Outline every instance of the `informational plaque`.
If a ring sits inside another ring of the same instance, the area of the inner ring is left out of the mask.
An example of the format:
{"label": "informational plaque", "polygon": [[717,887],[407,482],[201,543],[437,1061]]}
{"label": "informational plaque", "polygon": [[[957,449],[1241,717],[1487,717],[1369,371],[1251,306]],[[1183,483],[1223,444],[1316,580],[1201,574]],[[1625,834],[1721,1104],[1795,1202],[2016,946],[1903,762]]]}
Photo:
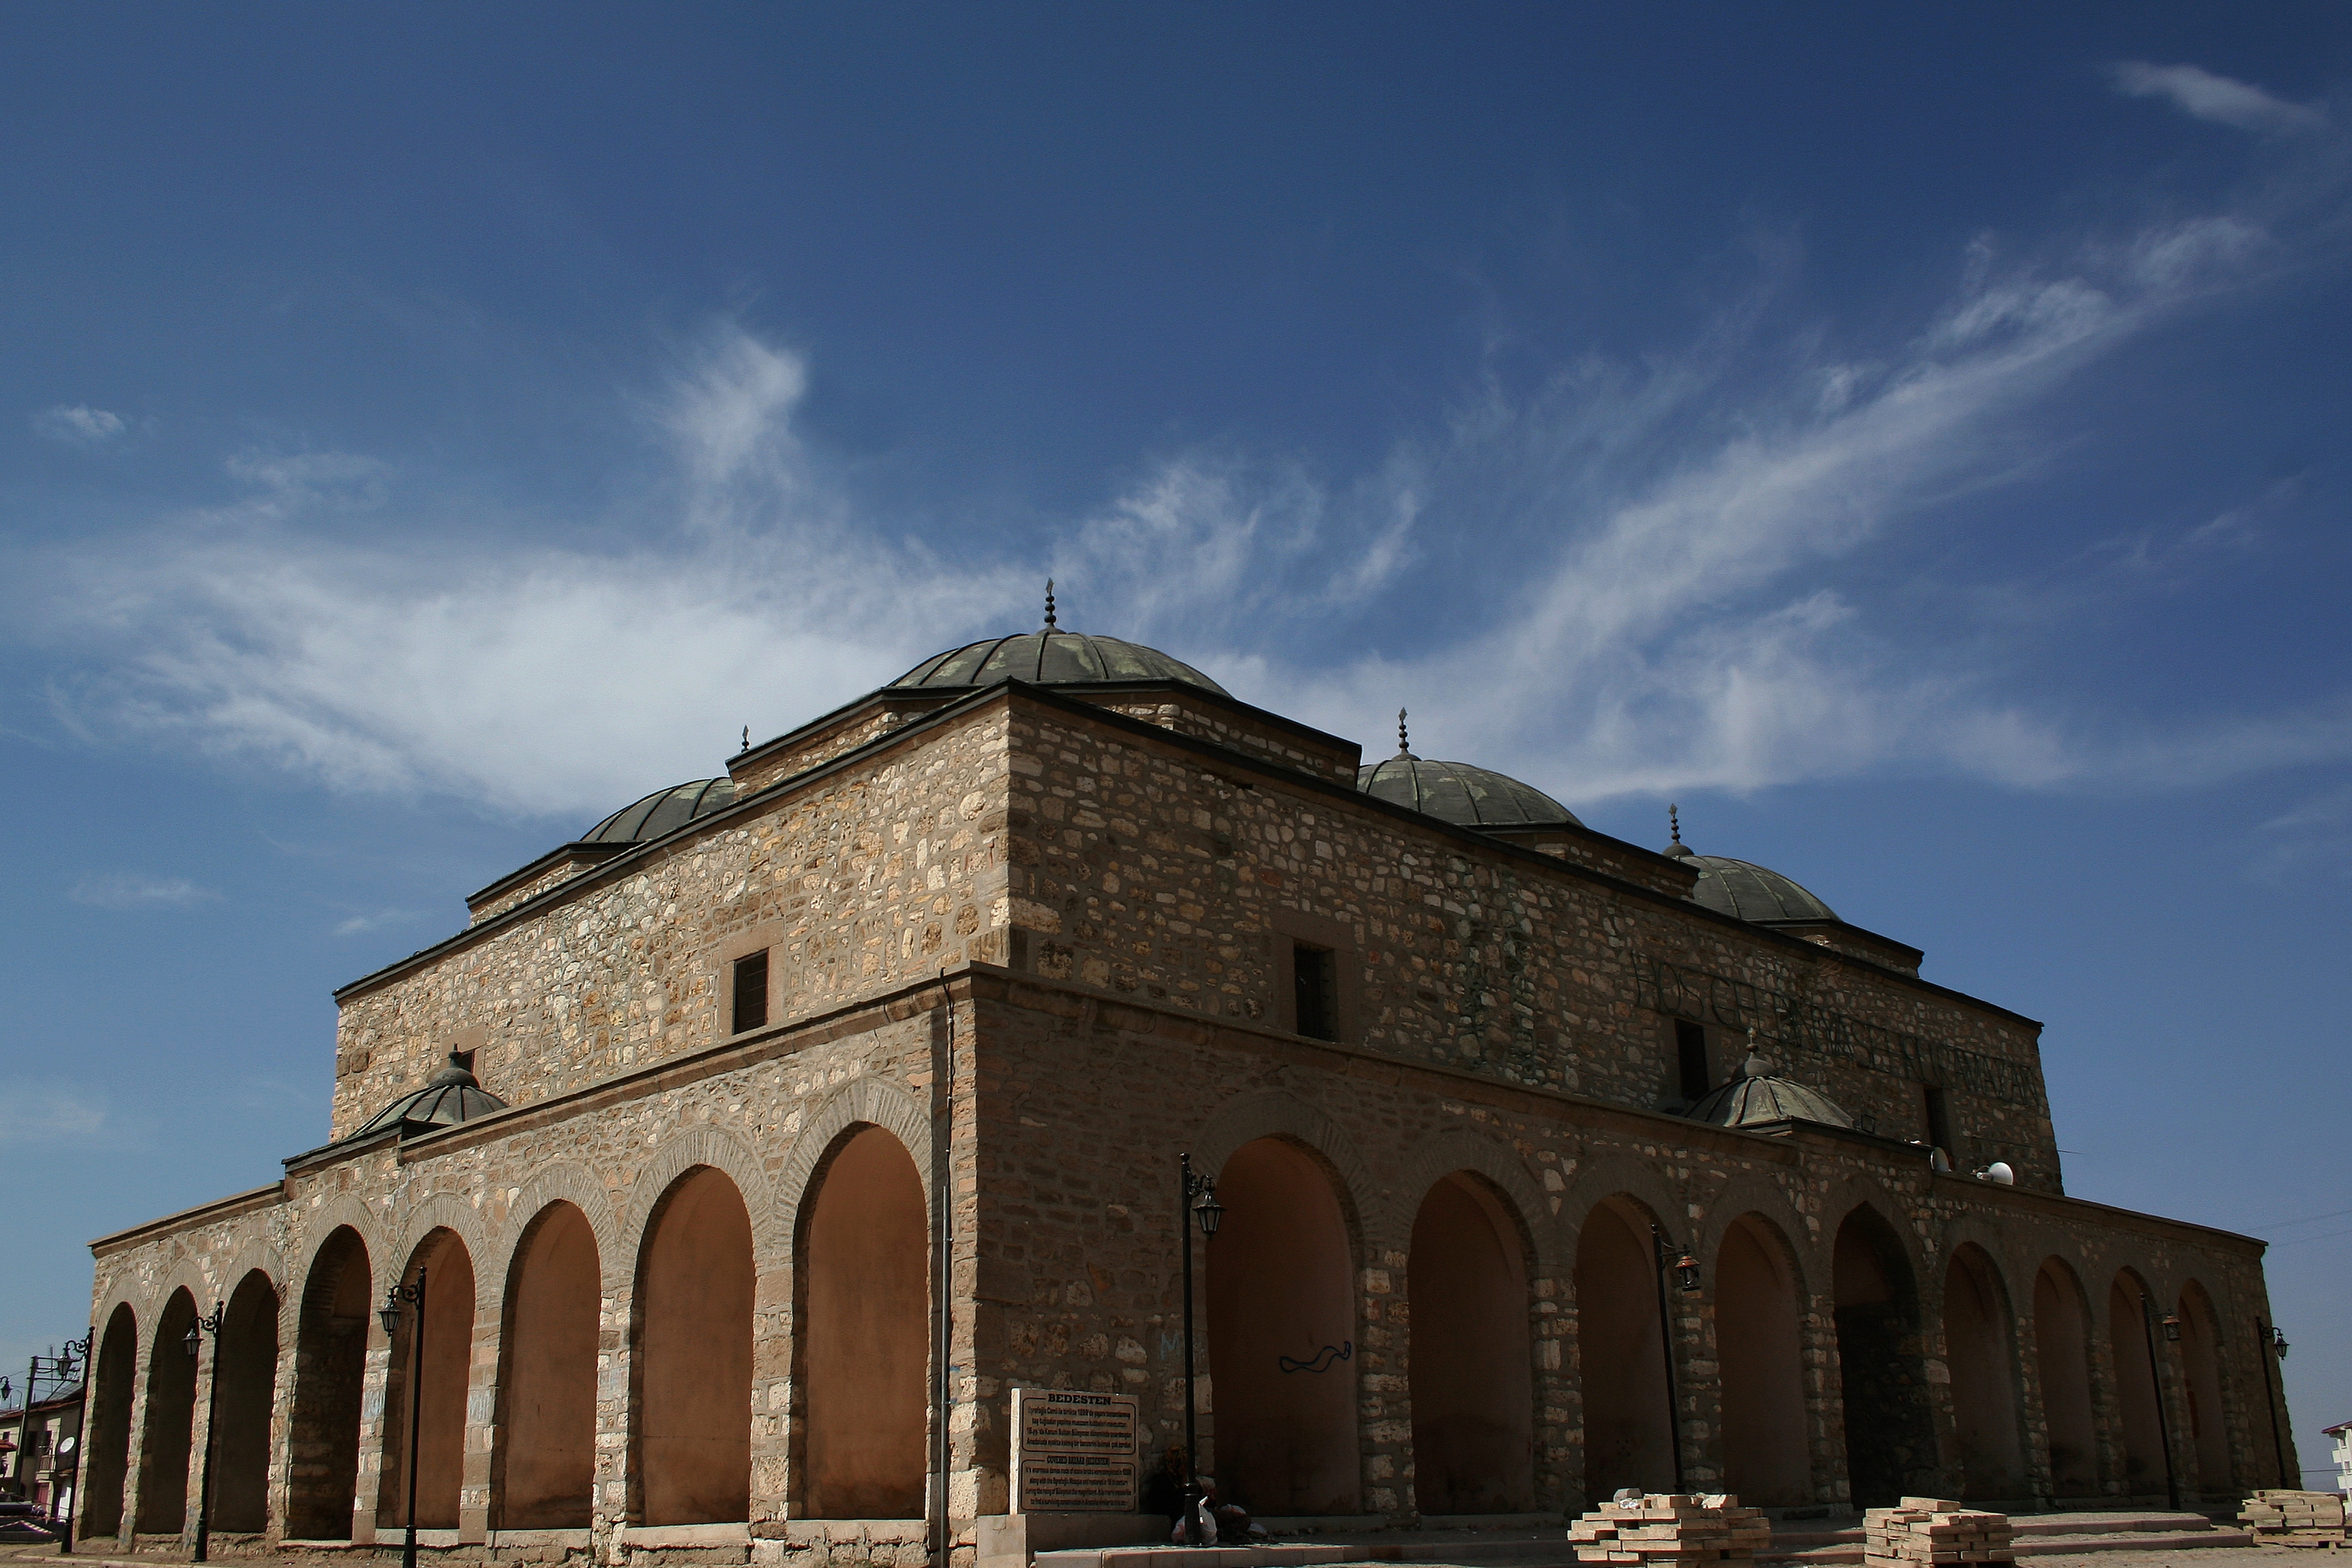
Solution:
{"label": "informational plaque", "polygon": [[1139,1402],[1134,1395],[1024,1387],[1013,1390],[1013,1487],[1019,1512],[1134,1512],[1138,1507]]}

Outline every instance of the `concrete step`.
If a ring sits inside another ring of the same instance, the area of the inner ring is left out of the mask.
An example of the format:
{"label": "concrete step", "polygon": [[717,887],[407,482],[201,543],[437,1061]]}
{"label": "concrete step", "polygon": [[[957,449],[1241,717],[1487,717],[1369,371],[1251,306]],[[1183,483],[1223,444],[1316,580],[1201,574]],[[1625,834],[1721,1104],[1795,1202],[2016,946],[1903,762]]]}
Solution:
{"label": "concrete step", "polygon": [[[2251,1531],[2216,1525],[2207,1515],[2168,1510],[2113,1510],[2012,1515],[2013,1552],[2017,1557],[2084,1554],[2111,1552],[2201,1549],[2254,1545]],[[1766,1558],[1802,1568],[1828,1568],[1864,1562],[1864,1533],[1859,1525],[1837,1530],[1783,1529],[1776,1531]]]}

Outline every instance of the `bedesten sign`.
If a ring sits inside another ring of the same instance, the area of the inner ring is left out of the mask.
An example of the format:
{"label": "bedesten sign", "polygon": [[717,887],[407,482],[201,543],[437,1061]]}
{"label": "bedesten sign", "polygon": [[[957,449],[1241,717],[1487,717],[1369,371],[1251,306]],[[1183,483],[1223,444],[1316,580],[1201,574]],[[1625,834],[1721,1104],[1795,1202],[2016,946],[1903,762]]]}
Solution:
{"label": "bedesten sign", "polygon": [[1013,1490],[1017,1512],[1132,1512],[1138,1508],[1139,1403],[1136,1396],[1024,1387],[1013,1390]]}

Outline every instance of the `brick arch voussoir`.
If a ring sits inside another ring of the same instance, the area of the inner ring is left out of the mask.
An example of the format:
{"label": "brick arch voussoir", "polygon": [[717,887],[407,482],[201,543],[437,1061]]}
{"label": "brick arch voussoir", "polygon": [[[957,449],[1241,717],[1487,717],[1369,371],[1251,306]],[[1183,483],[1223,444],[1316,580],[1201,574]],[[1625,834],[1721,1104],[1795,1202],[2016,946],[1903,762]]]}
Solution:
{"label": "brick arch voussoir", "polygon": [[709,1167],[727,1176],[735,1185],[751,1222],[754,1258],[771,1258],[777,1246],[772,1184],[750,1146],[726,1131],[704,1124],[668,1138],[630,1185],[633,1198],[615,1238],[614,1252],[620,1266],[606,1265],[606,1278],[635,1281],[656,1212],[678,1180],[696,1168]]}
{"label": "brick arch voussoir", "polygon": [[[2003,1311],[2020,1322],[2030,1321],[2032,1284],[2040,1265],[2038,1252],[2031,1262],[2021,1261],[2016,1246],[1979,1215],[1960,1215],[1946,1226],[1938,1235],[1936,1278],[1920,1282],[1922,1300],[1932,1302],[1940,1321],[1949,1274],[1963,1249],[1973,1247],[1990,1265]],[[2020,1307],[2021,1279],[2025,1306]]]}
{"label": "brick arch voussoir", "polygon": [[248,1239],[233,1256],[228,1267],[218,1276],[223,1300],[231,1298],[250,1274],[260,1272],[277,1297],[282,1312],[289,1299],[289,1272],[281,1250],[274,1240],[265,1237]]}
{"label": "brick arch voussoir", "polygon": [[1800,1303],[1809,1302],[1823,1286],[1814,1263],[1805,1216],[1783,1189],[1765,1179],[1743,1176],[1727,1184],[1709,1199],[1706,1219],[1693,1226],[1694,1236],[1689,1244],[1696,1256],[1705,1261],[1711,1279],[1721,1247],[1734,1226],[1752,1216],[1765,1226],[1767,1242],[1790,1271]]}
{"label": "brick arch voussoir", "polygon": [[152,1291],[148,1310],[142,1315],[143,1321],[159,1322],[174,1293],[185,1289],[200,1315],[208,1313],[215,1299],[226,1300],[225,1294],[216,1298],[213,1287],[199,1261],[194,1258],[182,1259],[164,1274]]}
{"label": "brick arch voussoir", "polygon": [[600,1280],[606,1292],[627,1288],[630,1261],[624,1257],[625,1221],[605,1182],[585,1166],[566,1161],[541,1168],[520,1187],[493,1230],[488,1249],[477,1261],[478,1277],[498,1281],[498,1290],[503,1298],[520,1249],[551,1206],[564,1202],[579,1210],[589,1226],[596,1247]]}
{"label": "brick arch voussoir", "polygon": [[136,1331],[142,1338],[152,1320],[144,1304],[145,1291],[140,1289],[134,1275],[121,1273],[103,1278],[93,1293],[91,1321],[100,1341],[118,1309],[127,1307],[131,1311]]}
{"label": "brick arch voussoir", "polygon": [[1821,1197],[1822,1225],[1816,1247],[1816,1275],[1829,1294],[1835,1290],[1834,1253],[1837,1235],[1856,1211],[1866,1206],[1874,1211],[1893,1233],[1904,1262],[1910,1272],[1914,1295],[1923,1311],[1940,1309],[1944,1258],[1940,1251],[1931,1256],[1912,1224],[1916,1205],[1871,1176],[1854,1174],[1840,1178],[1829,1185]]}
{"label": "brick arch voussoir", "polygon": [[436,1229],[446,1229],[457,1237],[474,1271],[478,1313],[486,1299],[494,1304],[499,1291],[488,1283],[480,1260],[492,1249],[487,1233],[488,1228],[478,1210],[454,1194],[439,1191],[402,1211],[385,1262],[384,1278],[404,1277],[426,1238]]}
{"label": "brick arch voussoir", "polygon": [[1566,1253],[1572,1264],[1586,1225],[1594,1210],[1612,1198],[1632,1199],[1634,1206],[1660,1223],[1677,1242],[1684,1241],[1692,1226],[1687,1217],[1688,1195],[1648,1161],[1612,1153],[1583,1162],[1570,1181],[1559,1217]]}
{"label": "brick arch voussoir", "polygon": [[1507,1198],[1532,1247],[1531,1275],[1553,1276],[1568,1265],[1559,1244],[1559,1233],[1540,1182],[1513,1147],[1465,1128],[1448,1128],[1430,1134],[1413,1144],[1401,1162],[1394,1206],[1389,1221],[1391,1233],[1408,1245],[1421,1206],[1438,1182],[1457,1172],[1468,1172],[1484,1178]]}
{"label": "brick arch voussoir", "polygon": [[1371,1226],[1393,1224],[1380,1191],[1349,1138],[1326,1112],[1298,1096],[1279,1090],[1238,1095],[1215,1108],[1192,1141],[1194,1171],[1214,1176],[1241,1147],[1262,1137],[1282,1138],[1313,1151],[1336,1176],[1346,1219],[1367,1257],[1381,1244],[1391,1242],[1401,1247],[1409,1237],[1410,1216],[1403,1238],[1372,1234]]}
{"label": "brick arch voussoir", "polygon": [[307,1214],[298,1270],[289,1283],[289,1299],[298,1302],[307,1300],[323,1248],[339,1231],[348,1228],[358,1237],[366,1253],[372,1288],[381,1286],[386,1279],[387,1259],[391,1255],[384,1214],[356,1197],[342,1195]]}
{"label": "brick arch voussoir", "polygon": [[911,1094],[875,1077],[862,1076],[839,1087],[803,1119],[776,1184],[776,1232],[782,1239],[793,1237],[817,1171],[846,1132],[862,1126],[875,1126],[891,1133],[908,1152],[920,1178],[929,1225],[937,1225],[937,1215],[930,1213],[935,1195],[932,1159],[933,1125],[923,1105]]}

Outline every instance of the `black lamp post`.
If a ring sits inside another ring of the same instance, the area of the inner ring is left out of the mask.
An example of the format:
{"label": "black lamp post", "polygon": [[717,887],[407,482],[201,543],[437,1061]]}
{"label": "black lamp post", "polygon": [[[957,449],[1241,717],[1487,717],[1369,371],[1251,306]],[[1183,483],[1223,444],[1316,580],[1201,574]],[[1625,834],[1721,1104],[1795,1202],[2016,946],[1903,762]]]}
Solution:
{"label": "black lamp post", "polygon": [[2266,1325],[2259,1317],[2255,1319],[2258,1357],[2263,1361],[2263,1378],[2272,1435],[2282,1474],[2282,1487],[2287,1489],[2297,1489],[2301,1480],[2287,1441],[2281,1436],[2273,1371],[2268,1363],[2273,1354],[2282,1363],[2289,1348],[2281,1331],[2273,1325]]}
{"label": "black lamp post", "polygon": [[390,1285],[378,1314],[388,1338],[395,1334],[406,1302],[414,1305],[416,1319],[412,1338],[406,1482],[405,1535],[402,1568],[416,1568],[416,1507],[422,1384],[422,1353],[425,1337],[425,1268],[418,1268],[414,1285]]}
{"label": "black lamp post", "polygon": [[219,1336],[225,1315],[225,1304],[216,1300],[215,1310],[208,1316],[198,1316],[191,1325],[183,1342],[191,1360],[197,1358],[204,1334],[213,1335],[212,1375],[208,1394],[204,1457],[201,1475],[199,1506],[192,1559],[195,1563],[207,1562],[214,1433],[220,1384]]}
{"label": "black lamp post", "polygon": [[[2168,1413],[2160,1368],[2155,1346],[2153,1328],[2153,1308],[2149,1298],[2143,1289],[2141,1300],[2143,1328],[2158,1421],[2158,1433],[2165,1466],[2169,1506],[2177,1511],[2180,1506],[2179,1490],[2173,1459]],[[2168,1316],[2165,1320],[2168,1342],[2179,1339],[2178,1319]]]}
{"label": "black lamp post", "polygon": [[1654,1221],[1651,1226],[1656,1256],[1656,1289],[1674,1470],[1674,1490],[1678,1493],[1684,1489],[1685,1465],[1679,1419],[1679,1405],[1676,1373],[1666,1279],[1671,1273],[1676,1289],[1684,1295],[1696,1295],[1700,1288],[1700,1267],[1691,1251],[1671,1244],[1661,1226]]}
{"label": "black lamp post", "polygon": [[1202,1545],[1197,1518],[1199,1499],[1195,1385],[1194,1299],[1191,1223],[1196,1222],[1204,1237],[1214,1237],[1225,1210],[1216,1202],[1213,1178],[1193,1173],[1189,1151],[1180,1155],[1180,1192],[1179,1222],[1183,1304],[1183,1349],[1186,1451],[1184,1508],[1184,1537],[1188,1544]]}
{"label": "black lamp post", "polygon": [[[70,1554],[73,1538],[73,1510],[82,1498],[79,1479],[82,1459],[87,1451],[89,1387],[95,1372],[94,1352],[96,1339],[93,1323],[81,1342],[68,1342],[59,1365],[61,1377],[71,1380],[77,1357],[81,1362],[81,1377],[77,1411],[74,1456],[66,1477],[71,1498],[62,1516],[59,1538],[59,1554]],[[55,1495],[54,1469],[53,1466],[53,1499]]]}

